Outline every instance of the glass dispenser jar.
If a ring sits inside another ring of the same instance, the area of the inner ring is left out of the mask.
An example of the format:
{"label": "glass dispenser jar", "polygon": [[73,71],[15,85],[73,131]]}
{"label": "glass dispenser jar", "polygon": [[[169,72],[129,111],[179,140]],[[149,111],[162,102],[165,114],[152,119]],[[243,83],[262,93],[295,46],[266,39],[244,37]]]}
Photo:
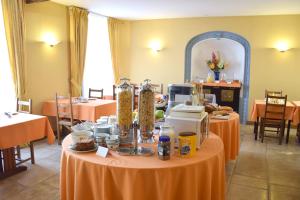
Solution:
{"label": "glass dispenser jar", "polygon": [[130,84],[129,79],[126,78],[122,78],[120,84],[117,88],[117,121],[121,138],[127,138],[130,132],[130,130],[132,123],[132,101],[133,99],[132,88]]}
{"label": "glass dispenser jar", "polygon": [[140,129],[140,142],[150,142],[153,138],[154,123],[155,119],[154,110],[155,110],[154,103],[155,99],[154,98],[154,92],[151,84],[149,79],[146,79],[141,87],[139,95],[138,108],[138,117],[139,115],[138,121]]}

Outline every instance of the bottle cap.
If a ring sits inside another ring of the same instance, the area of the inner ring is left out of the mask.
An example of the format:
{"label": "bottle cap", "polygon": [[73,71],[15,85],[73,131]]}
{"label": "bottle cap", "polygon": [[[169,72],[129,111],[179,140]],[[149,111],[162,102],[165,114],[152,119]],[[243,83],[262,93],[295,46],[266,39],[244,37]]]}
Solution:
{"label": "bottle cap", "polygon": [[170,141],[170,137],[166,135],[162,135],[164,136],[160,136],[159,139],[160,142],[169,142]]}

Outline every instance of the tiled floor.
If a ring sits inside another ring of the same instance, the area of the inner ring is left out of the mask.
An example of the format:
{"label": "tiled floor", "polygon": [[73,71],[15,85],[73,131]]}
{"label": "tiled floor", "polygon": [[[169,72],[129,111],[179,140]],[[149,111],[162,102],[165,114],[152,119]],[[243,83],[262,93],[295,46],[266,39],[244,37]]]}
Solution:
{"label": "tiled floor", "polygon": [[[277,140],[269,138],[263,143],[258,141],[254,141],[252,132],[253,130],[252,126],[241,126],[241,147],[239,156],[236,161],[232,161],[226,165],[227,183],[229,187],[227,187],[227,199],[232,200],[262,200],[266,199],[271,200],[300,200],[300,145],[295,143],[295,130],[292,130],[289,144],[278,145]],[[60,147],[57,145],[48,145],[44,142],[39,142],[35,147],[36,164],[34,166],[27,162],[28,170],[19,174],[4,180],[0,181],[0,200],[6,199],[13,200],[21,199],[24,200],[46,200],[59,199],[59,173]],[[23,155],[29,154],[26,150]]]}

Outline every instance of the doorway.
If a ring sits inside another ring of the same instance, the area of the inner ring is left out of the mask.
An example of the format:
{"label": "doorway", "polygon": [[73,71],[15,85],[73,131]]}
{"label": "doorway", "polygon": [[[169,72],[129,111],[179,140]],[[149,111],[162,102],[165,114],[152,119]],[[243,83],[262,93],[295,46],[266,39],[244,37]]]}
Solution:
{"label": "doorway", "polygon": [[[197,35],[194,37],[187,43],[185,53],[185,62],[184,81],[190,81],[196,78],[192,76],[193,68],[193,57],[195,54],[193,50],[202,43],[206,43],[210,40],[216,44],[220,41],[219,43],[226,43],[229,49],[231,45],[228,45],[231,41],[233,50],[239,48],[236,46],[240,46],[243,51],[235,50],[236,52],[240,52],[244,55],[238,58],[242,59],[241,66],[234,65],[235,67],[239,67],[243,68],[236,72],[240,77],[242,84],[242,89],[240,97],[239,112],[242,124],[246,123],[248,115],[249,86],[250,74],[250,45],[248,41],[242,36],[235,33],[223,31],[211,31],[213,32],[208,32]],[[210,57],[206,58],[209,59]],[[207,43],[206,46],[207,48]]]}

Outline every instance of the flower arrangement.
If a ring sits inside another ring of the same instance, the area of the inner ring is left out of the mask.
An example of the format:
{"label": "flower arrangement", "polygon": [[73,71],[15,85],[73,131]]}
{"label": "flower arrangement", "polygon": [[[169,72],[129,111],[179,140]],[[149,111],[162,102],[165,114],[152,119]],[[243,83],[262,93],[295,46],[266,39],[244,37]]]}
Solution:
{"label": "flower arrangement", "polygon": [[207,61],[207,64],[210,69],[215,72],[219,72],[225,68],[225,65],[223,61],[220,57],[219,52],[217,52],[217,56],[215,52],[212,52],[212,57],[211,59]]}

